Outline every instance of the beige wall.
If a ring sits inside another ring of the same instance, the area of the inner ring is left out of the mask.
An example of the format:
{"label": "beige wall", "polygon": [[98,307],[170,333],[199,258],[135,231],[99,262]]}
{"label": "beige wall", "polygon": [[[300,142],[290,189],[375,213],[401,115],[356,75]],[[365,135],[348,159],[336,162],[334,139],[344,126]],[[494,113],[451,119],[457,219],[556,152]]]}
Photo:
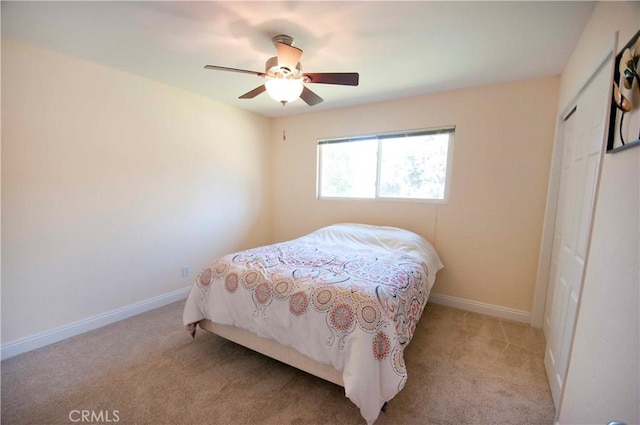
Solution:
{"label": "beige wall", "polygon": [[[268,150],[271,121],[155,82],[4,38],[2,49],[2,344],[29,336],[189,286],[200,269],[210,258],[236,249],[270,242],[269,189],[270,164]],[[191,277],[181,277],[181,266],[191,266]]]}
{"label": "beige wall", "polygon": [[[616,419],[631,424],[640,424],[640,154],[640,146],[617,153],[605,155],[602,166],[602,173],[595,213],[589,257],[587,262],[574,339],[564,390],[558,414],[560,424],[604,424]],[[585,81],[585,72],[593,71],[615,32],[619,31],[618,50],[640,29],[640,2],[600,2],[597,6],[576,47],[562,76],[561,102],[574,96]]]}
{"label": "beige wall", "polygon": [[[428,238],[438,249],[446,266],[438,277],[433,293],[525,311],[531,309],[555,121],[559,77],[541,79],[475,88],[289,117],[277,120],[273,127],[273,230],[275,240],[279,241],[302,235],[319,227],[337,222],[357,222],[404,227]],[[445,205],[410,202],[316,200],[316,175],[317,139],[388,131],[445,126],[456,125],[450,202]],[[287,140],[282,142],[282,130],[286,130]]]}

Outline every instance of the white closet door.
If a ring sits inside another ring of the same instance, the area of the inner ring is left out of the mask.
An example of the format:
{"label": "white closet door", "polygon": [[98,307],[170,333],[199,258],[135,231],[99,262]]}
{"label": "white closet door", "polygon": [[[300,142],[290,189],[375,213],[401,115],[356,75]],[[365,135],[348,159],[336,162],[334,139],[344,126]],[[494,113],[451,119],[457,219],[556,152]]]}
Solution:
{"label": "white closet door", "polygon": [[562,392],[573,335],[590,236],[595,192],[604,142],[609,90],[610,67],[608,60],[594,76],[578,99],[575,112],[570,115],[564,123],[564,143],[558,205],[548,289],[547,304],[544,327],[547,338],[547,346],[545,354],[545,365],[554,402],[557,407]]}

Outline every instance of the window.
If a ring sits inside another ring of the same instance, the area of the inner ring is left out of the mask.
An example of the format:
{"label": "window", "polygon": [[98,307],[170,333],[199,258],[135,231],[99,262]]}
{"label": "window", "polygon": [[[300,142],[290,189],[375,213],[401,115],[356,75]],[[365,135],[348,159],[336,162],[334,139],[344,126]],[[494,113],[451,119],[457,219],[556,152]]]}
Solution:
{"label": "window", "polygon": [[336,139],[318,140],[318,194],[319,198],[412,199],[446,202],[448,197],[454,127],[437,129],[429,129]]}

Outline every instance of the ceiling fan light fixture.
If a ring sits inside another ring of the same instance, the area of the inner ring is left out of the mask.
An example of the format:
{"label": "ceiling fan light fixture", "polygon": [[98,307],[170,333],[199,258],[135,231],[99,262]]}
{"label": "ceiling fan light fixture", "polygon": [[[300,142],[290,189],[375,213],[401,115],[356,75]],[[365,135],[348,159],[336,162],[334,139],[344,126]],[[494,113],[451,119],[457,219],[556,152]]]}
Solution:
{"label": "ceiling fan light fixture", "polygon": [[280,78],[276,79],[267,79],[265,85],[267,93],[275,100],[282,103],[283,102],[287,103],[299,98],[304,88],[302,79],[283,79]]}

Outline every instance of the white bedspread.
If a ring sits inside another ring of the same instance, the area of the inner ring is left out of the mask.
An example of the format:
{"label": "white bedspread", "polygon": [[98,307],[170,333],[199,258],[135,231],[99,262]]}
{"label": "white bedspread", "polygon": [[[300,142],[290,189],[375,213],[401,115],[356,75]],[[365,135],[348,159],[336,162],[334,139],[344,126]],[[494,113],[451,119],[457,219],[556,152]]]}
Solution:
{"label": "white bedspread", "polygon": [[205,318],[218,323],[240,327],[293,348],[317,361],[330,364],[343,373],[346,396],[359,407],[363,417],[370,425],[376,420],[383,404],[395,396],[405,386],[407,375],[403,353],[412,336],[425,305],[436,274],[443,266],[434,248],[420,236],[403,229],[355,224],[338,224],[323,228],[298,239],[230,254],[215,260],[198,276],[186,303],[183,319],[185,327]]}

